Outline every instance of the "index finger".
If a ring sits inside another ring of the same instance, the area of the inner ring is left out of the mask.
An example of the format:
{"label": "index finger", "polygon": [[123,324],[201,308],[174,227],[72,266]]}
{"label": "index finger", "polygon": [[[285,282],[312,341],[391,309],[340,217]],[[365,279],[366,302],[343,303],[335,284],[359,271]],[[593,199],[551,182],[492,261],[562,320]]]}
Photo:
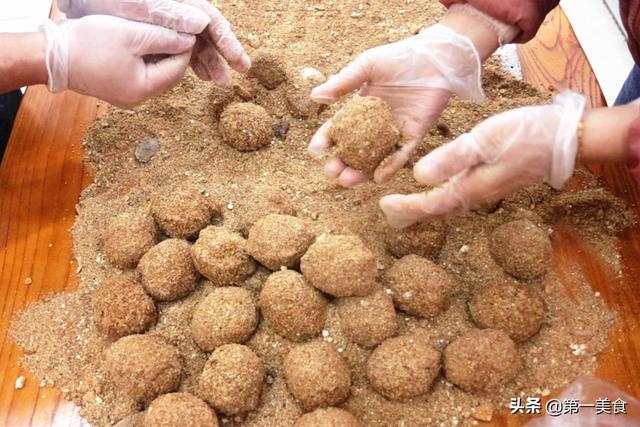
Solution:
{"label": "index finger", "polygon": [[205,0],[177,0],[177,1],[194,6],[202,10],[209,16],[211,20],[204,33],[216,47],[218,51],[231,67],[237,71],[243,73],[249,70],[251,66],[251,62],[250,58],[233,32],[229,22],[216,7],[212,5]]}

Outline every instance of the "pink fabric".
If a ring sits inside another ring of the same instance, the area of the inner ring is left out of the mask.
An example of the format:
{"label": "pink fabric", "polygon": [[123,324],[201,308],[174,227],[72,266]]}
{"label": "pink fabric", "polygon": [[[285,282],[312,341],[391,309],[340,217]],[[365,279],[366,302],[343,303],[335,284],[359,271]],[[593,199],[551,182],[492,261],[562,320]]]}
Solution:
{"label": "pink fabric", "polygon": [[440,0],[447,8],[455,3],[467,3],[495,18],[503,22],[520,28],[521,32],[513,42],[522,43],[530,40],[534,37],[545,17],[552,9],[558,5],[559,0],[452,0]]}
{"label": "pink fabric", "polygon": [[629,130],[627,138],[627,146],[629,161],[628,163],[629,169],[636,182],[640,184],[640,117],[634,121]]}

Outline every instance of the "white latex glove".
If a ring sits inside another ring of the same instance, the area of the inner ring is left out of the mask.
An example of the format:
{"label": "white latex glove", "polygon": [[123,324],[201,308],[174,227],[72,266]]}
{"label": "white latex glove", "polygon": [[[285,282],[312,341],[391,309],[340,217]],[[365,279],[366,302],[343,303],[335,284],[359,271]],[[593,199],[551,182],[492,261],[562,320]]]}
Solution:
{"label": "white latex glove", "polygon": [[479,207],[488,202],[496,201],[518,190],[535,183],[545,181],[559,190],[573,174],[577,150],[577,129],[585,108],[585,97],[576,93],[567,91],[557,96],[553,104],[520,108],[496,115],[478,125],[469,133],[462,135],[452,142],[438,148],[420,160],[414,167],[414,177],[420,183],[431,186],[443,184],[427,193],[385,196],[380,204],[391,226],[402,228],[419,221],[460,213]]}
{"label": "white latex glove", "polygon": [[[169,89],[179,82],[189,64],[192,48],[195,42],[195,36],[178,32],[162,27],[130,21],[110,16],[96,15],[74,20],[67,20],[56,24],[48,20],[41,28],[47,41],[46,58],[49,91],[57,92],[69,89],[100,98],[120,107],[130,107],[144,100],[157,95]],[[172,55],[156,62],[145,62],[144,55]]]}
{"label": "white latex glove", "polygon": [[[444,25],[434,25],[417,35],[401,41],[367,50],[338,74],[330,78],[327,82],[313,90],[311,96],[314,101],[321,103],[332,103],[358,88],[362,96],[377,96],[387,100],[407,142],[374,172],[375,182],[384,182],[405,165],[417,144],[435,123],[448,102],[452,93],[476,101],[482,101],[484,97],[481,85],[481,63],[479,55],[472,42]],[[331,158],[325,166],[325,174],[347,188],[370,179],[366,175],[347,166],[339,159]],[[328,121],[318,131],[309,145],[309,152],[316,157],[324,154],[332,145],[328,135],[332,122]]]}
{"label": "white latex glove", "polygon": [[234,34],[228,21],[217,8],[205,0],[59,0],[58,7],[70,18],[78,18],[90,15],[111,15],[130,20],[162,26],[178,31],[198,35],[191,60],[191,65],[197,76],[204,80],[212,80],[219,85],[227,85],[231,79],[226,63],[239,72],[246,72],[251,66],[250,58]]}

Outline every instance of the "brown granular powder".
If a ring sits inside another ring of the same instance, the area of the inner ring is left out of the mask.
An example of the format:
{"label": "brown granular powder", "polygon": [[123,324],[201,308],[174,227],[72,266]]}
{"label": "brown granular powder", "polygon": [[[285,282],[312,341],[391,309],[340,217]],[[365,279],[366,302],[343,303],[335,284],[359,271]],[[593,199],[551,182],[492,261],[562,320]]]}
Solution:
{"label": "brown granular powder", "polygon": [[[86,161],[95,173],[96,181],[83,192],[73,233],[75,254],[81,267],[78,291],[56,295],[29,307],[15,319],[12,336],[25,351],[24,366],[42,380],[55,385],[82,408],[82,413],[94,426],[110,425],[143,408],[113,385],[104,367],[104,350],[112,343],[95,330],[91,296],[98,284],[118,273],[105,258],[102,237],[114,212],[148,208],[151,196],[160,188],[188,181],[196,187],[213,213],[220,208],[222,219],[215,214],[211,220],[246,236],[251,225],[270,212],[296,216],[310,221],[313,234],[357,235],[374,256],[378,271],[389,269],[395,260],[385,249],[384,234],[388,229],[377,206],[381,195],[425,190],[411,179],[411,169],[404,169],[386,185],[365,184],[353,189],[343,189],[323,178],[321,163],[310,158],[305,149],[315,130],[342,106],[342,102],[304,120],[291,116],[285,94],[286,83],[270,91],[253,79],[235,78],[235,85],[226,92],[190,76],[169,93],[129,111],[113,109],[98,120],[85,139]],[[542,297],[548,312],[539,333],[517,347],[524,368],[500,393],[471,395],[438,376],[429,394],[406,402],[388,401],[373,390],[366,377],[366,362],[372,350],[353,344],[342,331],[334,300],[329,305],[322,337],[346,362],[352,378],[349,396],[342,406],[366,425],[454,425],[469,421],[476,407],[503,409],[511,397],[560,388],[582,374],[594,372],[597,354],[605,347],[616,318],[576,269],[569,294],[554,271],[526,284]],[[567,191],[557,192],[544,185],[533,186],[491,207],[446,221],[446,236],[440,250],[438,243],[428,256],[461,284],[445,311],[431,319],[420,319],[398,312],[399,336],[411,333],[422,336],[438,351],[474,326],[466,306],[474,293],[497,281],[515,281],[496,264],[489,251],[489,235],[497,226],[523,218],[552,233],[556,220],[566,221],[589,246],[596,247],[616,275],[621,269],[613,235],[634,221],[619,200],[604,191],[590,174],[579,172]],[[314,6],[295,0],[284,10],[280,1],[219,1],[222,11],[233,22],[240,39],[283,52],[286,67],[313,67],[328,75],[335,73],[361,50],[412,35],[416,26],[432,24],[444,9],[436,2],[366,2],[347,0]],[[242,416],[220,417],[226,426],[292,426],[304,411],[288,391],[283,376],[283,358],[298,344],[276,335],[262,319],[246,345],[264,361],[266,375],[258,409]],[[488,100],[481,106],[454,98],[439,120],[438,126],[420,143],[412,161],[469,129],[484,118],[513,107],[548,101],[531,87],[506,76],[490,61],[483,76]],[[180,391],[196,394],[199,379],[208,356],[196,346],[189,331],[194,308],[215,286],[202,277],[193,292],[180,301],[158,303],[158,322],[148,333],[162,337],[177,348],[184,363]],[[273,118],[290,124],[286,140],[273,139],[270,145],[253,153],[239,152],[222,141],[216,117],[229,102],[251,101],[265,108]],[[146,164],[134,161],[134,148],[149,137],[157,140],[161,148]],[[256,297],[270,272],[260,268],[241,285]]]}

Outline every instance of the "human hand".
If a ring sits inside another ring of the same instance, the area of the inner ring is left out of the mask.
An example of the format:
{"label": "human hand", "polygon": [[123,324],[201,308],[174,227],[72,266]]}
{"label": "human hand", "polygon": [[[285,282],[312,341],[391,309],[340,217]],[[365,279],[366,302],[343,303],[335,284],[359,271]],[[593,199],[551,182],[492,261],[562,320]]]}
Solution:
{"label": "human hand", "polygon": [[90,15],[111,15],[130,20],[162,26],[181,32],[198,35],[193,51],[191,65],[197,76],[204,80],[212,80],[219,85],[227,85],[231,79],[226,63],[239,72],[245,72],[251,67],[251,60],[234,34],[228,21],[216,7],[204,0],[59,0],[58,7],[70,18],[78,18]]}
{"label": "human hand", "polygon": [[586,102],[584,96],[568,91],[557,96],[553,104],[520,108],[502,113],[488,119],[450,143],[436,149],[419,161],[414,168],[414,177],[419,183],[431,186],[442,184],[429,192],[409,195],[390,195],[381,199],[380,205],[391,225],[398,228],[406,227],[416,222],[463,212],[500,199],[522,188],[544,180],[558,190],[573,175],[578,145],[577,129],[583,115]]}
{"label": "human hand", "polygon": [[[408,161],[417,144],[435,123],[448,102],[452,93],[476,101],[481,101],[484,97],[480,82],[481,64],[479,55],[470,39],[461,36],[447,26],[435,25],[410,38],[394,43],[374,48],[364,52],[353,62],[322,85],[314,89],[311,96],[314,101],[327,104],[336,102],[343,96],[360,88],[360,95],[381,97],[389,104],[406,140],[405,144],[376,170],[373,178],[378,183],[386,181]],[[370,179],[366,175],[347,166],[340,159],[332,158],[325,164],[325,174],[347,188]],[[332,144],[328,135],[332,124],[331,119],[317,131],[309,146],[310,153],[318,157],[327,152]]]}
{"label": "human hand", "polygon": [[[171,88],[182,78],[190,60],[192,48],[195,42],[195,36],[178,32],[162,27],[130,21],[110,16],[96,15],[74,20],[68,20],[55,24],[49,20],[40,28],[46,39],[46,62],[48,77],[48,87],[53,93],[69,89],[100,98],[120,107],[131,107],[144,100],[157,95]],[[144,56],[157,54],[172,55],[156,62],[145,62]]]}

